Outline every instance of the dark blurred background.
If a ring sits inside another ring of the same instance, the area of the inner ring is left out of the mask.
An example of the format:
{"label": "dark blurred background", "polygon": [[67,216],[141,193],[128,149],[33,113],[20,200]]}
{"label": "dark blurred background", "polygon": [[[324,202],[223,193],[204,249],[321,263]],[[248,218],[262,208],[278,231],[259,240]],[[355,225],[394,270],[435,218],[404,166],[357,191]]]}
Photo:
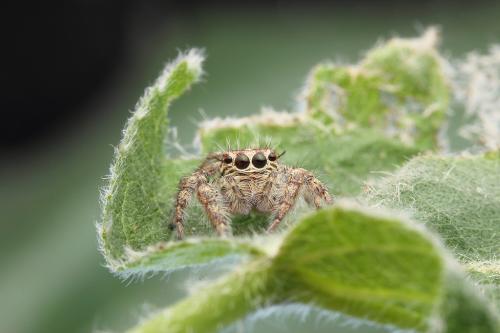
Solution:
{"label": "dark blurred background", "polygon": [[165,62],[175,57],[178,51],[194,46],[205,48],[208,56],[205,81],[173,106],[170,116],[183,144],[191,144],[197,121],[203,116],[248,115],[269,104],[279,109],[293,110],[296,96],[309,69],[320,60],[331,59],[344,62],[354,62],[379,39],[396,35],[415,36],[429,25],[440,25],[443,38],[441,49],[444,54],[457,57],[472,49],[485,51],[491,43],[500,43],[500,4],[495,1],[332,1],[325,3],[290,1],[253,1],[246,4],[224,1],[215,3],[178,1],[121,1],[69,0],[45,2],[20,1],[2,4],[1,16],[2,66],[0,144],[0,332],[10,333],[37,332],[86,332],[105,329],[121,330],[133,324],[148,307],[160,307],[173,302],[185,294],[182,284],[187,272],[179,272],[162,279],[156,278],[127,285],[111,275],[102,265],[103,261],[97,251],[94,224],[99,218],[98,192],[113,156],[113,148],[119,141],[123,125],[145,87],[153,81]]}

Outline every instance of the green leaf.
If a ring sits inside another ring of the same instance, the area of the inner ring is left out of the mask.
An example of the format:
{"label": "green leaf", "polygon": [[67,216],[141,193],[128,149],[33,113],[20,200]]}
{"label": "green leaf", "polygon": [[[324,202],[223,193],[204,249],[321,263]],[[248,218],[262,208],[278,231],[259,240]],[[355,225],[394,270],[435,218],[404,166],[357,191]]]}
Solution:
{"label": "green leaf", "polygon": [[152,333],[201,332],[215,332],[222,327],[264,305],[272,296],[274,292],[268,278],[268,271],[270,263],[269,258],[263,258],[248,264],[208,288],[199,291],[178,303],[174,307],[158,312],[127,332],[134,333]]}
{"label": "green leaf", "polygon": [[474,51],[468,53],[461,59],[452,63],[451,72],[451,77],[453,84],[453,91],[452,109],[454,120],[450,127],[452,129],[456,128],[457,135],[451,143],[453,148],[474,147],[480,147],[491,150],[500,149],[500,114],[497,109],[500,104],[500,45],[490,45],[489,52],[481,53]]}
{"label": "green leaf", "polygon": [[166,272],[185,267],[189,267],[242,257],[251,256],[257,257],[263,255],[263,252],[249,242],[241,241],[230,241],[226,239],[192,239],[181,242],[158,243],[141,252],[135,251],[128,253],[128,261],[114,269],[124,278],[130,276],[144,274],[151,272]]}
{"label": "green leaf", "polygon": [[499,332],[498,319],[481,298],[473,294],[471,287],[457,270],[455,265],[432,236],[418,225],[400,218],[389,217],[373,213],[349,204],[342,204],[315,213],[302,220],[285,235],[276,255],[267,257],[263,256],[221,279],[209,287],[198,291],[172,307],[153,315],[135,327],[131,332],[214,332],[260,308],[274,304],[301,303],[313,305],[381,323],[419,331],[492,333]]}
{"label": "green leaf", "polygon": [[312,303],[334,310],[384,323],[388,323],[407,328],[423,328],[438,298],[444,264],[439,251],[429,238],[415,227],[397,218],[379,216],[345,206],[318,212],[305,219],[287,235],[275,260],[279,275],[287,276],[285,289],[290,296],[305,303]]}
{"label": "green leaf", "polygon": [[162,190],[166,185],[164,179],[173,175],[164,173],[170,167],[169,163],[164,161],[165,157],[164,141],[167,130],[167,109],[171,102],[187,90],[195,82],[199,80],[202,74],[201,65],[203,58],[199,50],[193,49],[185,54],[181,54],[175,61],[167,65],[155,83],[148,89],[138,103],[132,116],[128,121],[120,144],[115,151],[115,158],[109,178],[109,182],[102,195],[103,209],[102,223],[98,225],[101,248],[111,268],[119,266],[123,260],[126,248],[143,249],[148,245],[167,239],[169,235],[167,229],[165,203],[168,202],[167,192]]}
{"label": "green leaf", "polygon": [[443,288],[444,290],[442,303],[437,310],[437,321],[433,323],[437,332],[450,333],[472,333],[489,332],[493,333],[500,332],[500,320],[498,310],[494,309],[488,301],[483,296],[479,289],[470,283],[463,273],[454,267],[450,267],[446,274]]}
{"label": "green leaf", "polygon": [[493,152],[477,156],[460,156],[452,157],[422,156],[414,158],[392,175],[381,180],[371,187],[366,198],[375,204],[407,211],[417,220],[423,222],[431,229],[439,233],[447,245],[471,273],[472,277],[486,288],[500,307],[499,289],[500,264],[499,264],[500,251],[500,152]]}
{"label": "green leaf", "polygon": [[449,90],[443,70],[443,60],[435,50],[438,38],[436,29],[428,29],[421,37],[413,39],[395,38],[370,50],[359,64],[347,67],[328,63],[317,65],[311,72],[305,92],[308,112],[316,119],[333,127],[339,133],[358,127],[383,129],[388,135],[398,138],[404,142],[414,144],[425,149],[431,149],[437,146],[439,133],[445,120],[449,97]]}

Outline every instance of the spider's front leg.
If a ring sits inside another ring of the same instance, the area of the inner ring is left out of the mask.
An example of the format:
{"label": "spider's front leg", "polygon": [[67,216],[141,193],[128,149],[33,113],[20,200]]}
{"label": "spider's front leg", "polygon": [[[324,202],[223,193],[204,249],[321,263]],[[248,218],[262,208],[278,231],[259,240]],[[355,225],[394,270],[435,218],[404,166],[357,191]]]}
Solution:
{"label": "spider's front leg", "polygon": [[211,223],[219,236],[231,235],[230,220],[229,213],[226,207],[222,196],[208,181],[206,176],[201,172],[195,172],[193,175],[183,178],[179,186],[180,189],[177,198],[175,209],[174,223],[177,233],[177,239],[184,239],[184,228],[185,210],[192,197],[193,193],[196,192],[198,199],[206,212]]}
{"label": "spider's front leg", "polygon": [[320,208],[323,202],[331,204],[333,201],[326,188],[311,172],[301,168],[293,169],[292,168],[290,176],[286,185],[283,197],[277,208],[275,217],[273,222],[267,230],[269,233],[276,229],[283,219],[293,206],[297,199],[301,189],[304,190],[303,196],[307,203],[311,205],[314,204],[315,208]]}
{"label": "spider's front leg", "polygon": [[332,204],[333,200],[328,191],[325,185],[320,182],[312,173],[306,170],[302,169],[298,169],[303,175],[304,182],[303,185],[305,187],[303,192],[303,196],[305,200],[309,205],[313,206],[318,209],[325,203],[328,204]]}
{"label": "spider's front leg", "polygon": [[176,229],[178,239],[182,239],[184,236],[184,228],[185,210],[195,192],[199,192],[200,187],[208,184],[208,177],[215,174],[218,169],[216,162],[221,158],[216,154],[210,154],[197,170],[190,176],[182,178],[179,184],[179,190],[176,201],[173,225]]}
{"label": "spider's front leg", "polygon": [[180,181],[179,186],[179,190],[176,201],[174,217],[174,227],[176,228],[177,238],[182,240],[184,237],[184,228],[185,210],[191,199],[194,192],[198,190],[200,184],[206,183],[208,182],[206,177],[203,173],[199,172],[194,172],[191,176],[185,177]]}
{"label": "spider's front leg", "polygon": [[214,187],[209,183],[205,183],[200,185],[197,192],[198,198],[200,202],[203,206],[212,225],[216,231],[219,236],[227,236],[231,235],[231,229],[230,224],[231,220],[229,211],[224,201],[222,194]]}

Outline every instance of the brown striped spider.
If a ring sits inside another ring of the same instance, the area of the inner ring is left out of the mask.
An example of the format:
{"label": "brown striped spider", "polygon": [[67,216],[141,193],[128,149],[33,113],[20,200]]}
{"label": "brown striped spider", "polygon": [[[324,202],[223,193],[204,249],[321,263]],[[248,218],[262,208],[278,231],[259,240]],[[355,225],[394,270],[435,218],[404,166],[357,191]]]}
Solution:
{"label": "brown striped spider", "polygon": [[178,239],[184,238],[184,228],[185,210],[194,193],[201,203],[211,223],[219,236],[226,236],[231,235],[231,216],[237,214],[249,214],[252,210],[273,215],[273,222],[268,226],[267,232],[274,231],[301,195],[309,205],[319,208],[325,203],[332,204],[332,199],[324,185],[310,172],[304,169],[286,166],[279,163],[279,158],[284,154],[278,155],[270,148],[234,150],[209,154],[197,170],[189,176],[185,177],[180,181],[175,208],[173,225],[176,229]]}

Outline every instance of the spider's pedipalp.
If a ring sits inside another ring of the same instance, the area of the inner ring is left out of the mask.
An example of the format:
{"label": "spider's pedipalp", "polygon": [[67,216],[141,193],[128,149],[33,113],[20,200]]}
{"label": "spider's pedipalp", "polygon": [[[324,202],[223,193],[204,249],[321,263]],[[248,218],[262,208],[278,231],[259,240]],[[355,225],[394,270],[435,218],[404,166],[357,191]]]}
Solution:
{"label": "spider's pedipalp", "polygon": [[268,227],[267,231],[270,232],[274,231],[278,226],[286,215],[294,205],[296,201],[302,182],[299,177],[301,176],[297,174],[292,174],[289,179],[285,186],[285,190],[283,196],[281,200],[276,208],[276,213],[272,224]]}
{"label": "spider's pedipalp", "polygon": [[212,225],[216,231],[219,236],[226,236],[231,234],[229,211],[225,206],[223,202],[224,201],[220,193],[209,184],[202,184],[198,189],[197,193],[199,201],[203,206]]}

